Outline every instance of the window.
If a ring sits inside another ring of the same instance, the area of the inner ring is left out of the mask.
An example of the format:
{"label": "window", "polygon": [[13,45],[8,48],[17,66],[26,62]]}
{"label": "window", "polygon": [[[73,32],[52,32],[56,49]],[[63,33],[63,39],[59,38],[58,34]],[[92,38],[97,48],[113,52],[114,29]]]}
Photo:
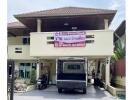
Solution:
{"label": "window", "polygon": [[25,45],[30,44],[30,37],[24,37],[23,40],[23,44]]}
{"label": "window", "polygon": [[77,69],[78,71],[80,69],[80,65],[75,65],[77,64],[71,65],[69,63],[68,67],[69,71],[70,69],[75,70]]}
{"label": "window", "polygon": [[22,53],[22,48],[15,48],[15,53]]}
{"label": "window", "polygon": [[81,62],[64,62],[63,65],[63,73],[84,73],[84,70],[85,64]]}
{"label": "window", "polygon": [[15,51],[15,53],[22,53],[22,51]]}
{"label": "window", "polygon": [[19,72],[19,77],[22,78],[30,78],[31,68],[30,63],[20,63]]}

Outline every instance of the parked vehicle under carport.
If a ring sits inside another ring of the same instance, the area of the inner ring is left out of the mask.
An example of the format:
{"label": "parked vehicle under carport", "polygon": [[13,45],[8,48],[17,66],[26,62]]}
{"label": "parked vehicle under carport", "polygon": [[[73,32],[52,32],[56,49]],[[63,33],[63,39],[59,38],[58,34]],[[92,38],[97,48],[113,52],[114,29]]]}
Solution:
{"label": "parked vehicle under carport", "polygon": [[87,71],[86,68],[87,67],[85,61],[85,59],[71,59],[73,60],[65,59],[59,59],[57,63],[57,82],[58,92],[60,93],[64,90],[66,89],[71,90],[80,89],[78,90],[83,90],[83,93],[86,94],[87,81],[86,76]]}

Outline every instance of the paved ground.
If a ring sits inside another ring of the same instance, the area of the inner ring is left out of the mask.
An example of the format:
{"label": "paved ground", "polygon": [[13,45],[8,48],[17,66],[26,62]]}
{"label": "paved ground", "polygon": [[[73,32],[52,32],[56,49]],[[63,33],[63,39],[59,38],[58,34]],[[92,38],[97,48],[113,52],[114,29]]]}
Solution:
{"label": "paved ground", "polygon": [[44,90],[35,90],[30,92],[24,93],[16,93],[14,97],[14,100],[101,100],[99,99],[104,100],[120,100],[118,99],[115,97],[114,97],[102,88],[100,88],[96,87],[96,88],[93,86],[89,86],[87,89],[87,94],[80,94],[82,93],[78,91],[78,92],[73,91],[75,92],[65,91],[65,92],[60,94],[57,92],[57,88],[55,86],[51,86],[46,89]]}

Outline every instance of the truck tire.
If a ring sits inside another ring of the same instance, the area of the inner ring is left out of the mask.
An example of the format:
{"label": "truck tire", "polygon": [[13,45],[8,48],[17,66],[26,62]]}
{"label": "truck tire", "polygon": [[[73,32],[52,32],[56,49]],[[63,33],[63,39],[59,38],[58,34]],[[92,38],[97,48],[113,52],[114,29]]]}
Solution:
{"label": "truck tire", "polygon": [[42,90],[42,86],[40,85],[38,85],[38,89],[41,90]]}
{"label": "truck tire", "polygon": [[58,88],[58,93],[62,93],[62,88]]}
{"label": "truck tire", "polygon": [[87,92],[86,88],[83,88],[83,94],[86,94]]}

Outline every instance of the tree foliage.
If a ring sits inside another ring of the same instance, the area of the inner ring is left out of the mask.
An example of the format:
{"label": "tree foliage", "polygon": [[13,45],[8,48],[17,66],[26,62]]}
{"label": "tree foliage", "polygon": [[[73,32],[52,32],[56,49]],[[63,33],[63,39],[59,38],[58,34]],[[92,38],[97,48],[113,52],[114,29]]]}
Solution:
{"label": "tree foliage", "polygon": [[115,44],[114,56],[113,54],[112,59],[116,61],[120,60],[120,59],[125,57],[125,51],[126,53],[125,49],[125,45],[124,48],[121,42],[121,41],[120,41]]}
{"label": "tree foliage", "polygon": [[31,78],[30,83],[35,84],[36,84],[36,70],[34,69],[32,69]]}

